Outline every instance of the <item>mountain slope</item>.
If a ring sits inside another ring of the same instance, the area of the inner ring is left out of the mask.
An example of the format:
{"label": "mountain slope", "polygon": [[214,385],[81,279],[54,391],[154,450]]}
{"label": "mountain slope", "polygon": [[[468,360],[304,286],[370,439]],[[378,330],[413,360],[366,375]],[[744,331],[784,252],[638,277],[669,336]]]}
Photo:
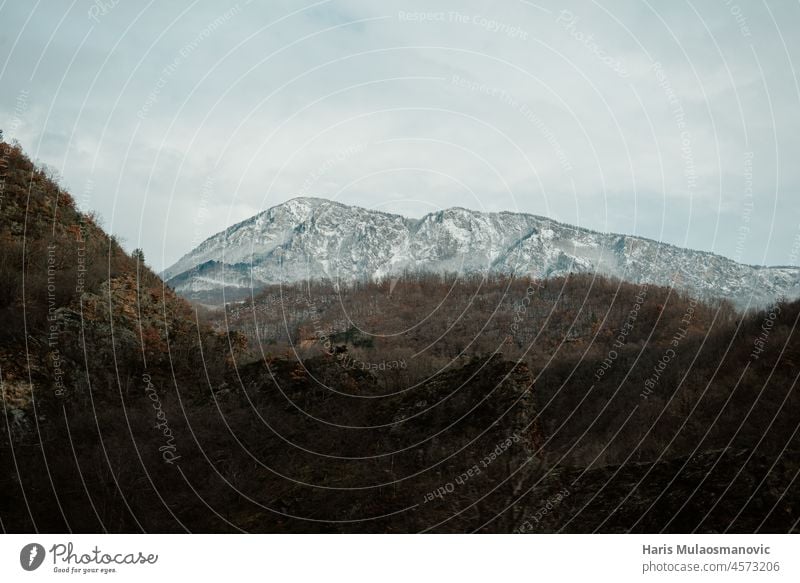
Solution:
{"label": "mountain slope", "polygon": [[635,283],[645,282],[664,286],[673,285],[701,298],[727,298],[740,307],[765,304],[781,296],[792,298],[800,296],[800,267],[765,267],[744,265],[711,253],[684,249],[639,237],[600,233],[551,221],[543,217],[518,213],[483,213],[455,207],[434,213],[417,220],[315,198],[297,198],[271,208],[209,238],[165,271],[164,278],[180,294],[195,299],[216,298],[224,288],[229,300],[269,284],[314,279],[329,279],[345,282],[379,278],[408,271],[515,274],[543,278],[583,272],[601,273]]}
{"label": "mountain slope", "polygon": [[16,421],[3,438],[25,433],[38,416],[55,418],[65,406],[85,408],[88,401],[96,402],[129,391],[146,375],[160,388],[180,385],[194,388],[207,379],[201,367],[207,366],[215,382],[225,370],[227,338],[212,331],[208,325],[201,322],[191,304],[164,286],[164,282],[145,265],[143,254],[138,250],[129,256],[115,238],[104,231],[95,215],[82,213],[69,193],[62,189],[48,172],[36,166],[18,146],[0,142],[0,318],[0,391],[6,410]]}

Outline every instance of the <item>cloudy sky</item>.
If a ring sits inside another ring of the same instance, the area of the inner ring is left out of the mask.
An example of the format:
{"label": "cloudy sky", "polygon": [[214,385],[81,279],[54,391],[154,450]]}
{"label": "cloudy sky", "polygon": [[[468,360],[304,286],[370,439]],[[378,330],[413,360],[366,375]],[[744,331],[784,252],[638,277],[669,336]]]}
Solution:
{"label": "cloudy sky", "polygon": [[36,159],[56,169],[83,209],[94,210],[129,249],[140,246],[155,269],[166,267],[205,238],[249,216],[301,194],[416,216],[450,206],[530,212],[597,230],[633,234],[718,253],[752,264],[798,264],[800,223],[800,84],[794,73],[800,64],[800,3],[788,0],[687,2],[397,1],[141,2],[129,0],[46,0],[0,3],[0,126]]}

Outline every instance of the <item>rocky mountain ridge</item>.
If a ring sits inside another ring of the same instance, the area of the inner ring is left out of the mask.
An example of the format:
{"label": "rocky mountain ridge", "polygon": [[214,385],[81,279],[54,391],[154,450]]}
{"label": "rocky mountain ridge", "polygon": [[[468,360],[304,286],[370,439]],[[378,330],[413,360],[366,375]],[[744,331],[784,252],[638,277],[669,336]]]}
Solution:
{"label": "rocky mountain ridge", "polygon": [[677,287],[703,299],[720,298],[731,300],[740,308],[764,305],[783,297],[790,299],[800,296],[800,267],[768,267],[744,265],[712,253],[686,249],[636,236],[601,233],[552,221],[540,216],[513,212],[485,213],[454,207],[413,219],[317,198],[292,198],[212,236],[163,272],[168,284],[185,297],[198,300],[220,296],[225,290],[227,299],[235,299],[269,284],[315,279],[328,279],[344,283],[420,271],[468,274],[492,272],[541,279],[573,273],[590,272],[616,277],[624,281]]}

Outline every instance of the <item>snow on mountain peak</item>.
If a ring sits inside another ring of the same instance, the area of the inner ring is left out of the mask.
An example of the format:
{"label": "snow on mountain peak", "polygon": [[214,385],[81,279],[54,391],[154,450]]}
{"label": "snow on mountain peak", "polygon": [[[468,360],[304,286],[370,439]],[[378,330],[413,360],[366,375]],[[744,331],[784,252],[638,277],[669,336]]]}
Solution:
{"label": "snow on mountain peak", "polygon": [[594,272],[636,283],[679,286],[695,296],[728,298],[740,306],[765,304],[781,296],[800,297],[800,267],[750,267],[711,253],[680,248],[640,237],[599,233],[523,213],[487,213],[454,207],[413,219],[318,198],[304,196],[288,200],[210,237],[164,272],[165,280],[186,297],[198,292],[211,293],[231,288],[247,290],[275,283],[324,278],[348,282],[414,271],[481,273],[491,271],[527,277],[563,275],[570,272]]}

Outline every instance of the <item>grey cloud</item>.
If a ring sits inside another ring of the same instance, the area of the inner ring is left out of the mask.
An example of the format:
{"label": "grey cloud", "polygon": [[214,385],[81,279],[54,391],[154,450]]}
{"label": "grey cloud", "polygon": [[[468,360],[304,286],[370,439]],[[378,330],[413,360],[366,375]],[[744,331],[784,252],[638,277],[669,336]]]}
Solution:
{"label": "grey cloud", "polygon": [[[0,100],[3,127],[9,128],[22,93],[27,104],[13,133],[33,155],[58,168],[77,197],[90,179],[95,185],[85,204],[98,210],[110,228],[131,246],[142,246],[156,269],[171,263],[204,236],[298,194],[336,197],[344,202],[420,215],[438,207],[457,205],[489,210],[519,209],[601,230],[635,233],[680,245],[711,250],[752,263],[786,264],[800,222],[798,85],[794,77],[800,42],[791,27],[800,17],[800,6],[791,4],[611,2],[538,3],[434,2],[343,0],[325,3],[240,3],[182,2],[145,6],[130,2],[78,2],[73,6],[44,0],[23,29],[34,4],[6,4],[0,13],[0,45],[5,49]],[[332,164],[328,161],[355,147],[362,149]],[[414,12],[445,15],[414,19]]]}

